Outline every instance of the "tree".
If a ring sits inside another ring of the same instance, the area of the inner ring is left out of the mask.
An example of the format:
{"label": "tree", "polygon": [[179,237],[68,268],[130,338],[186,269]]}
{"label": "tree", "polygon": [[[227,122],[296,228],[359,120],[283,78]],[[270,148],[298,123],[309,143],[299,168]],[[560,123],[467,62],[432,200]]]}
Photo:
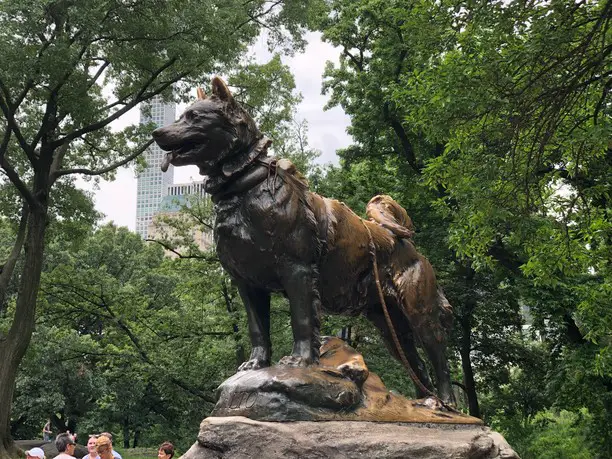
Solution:
{"label": "tree", "polygon": [[[320,25],[324,38],[344,50],[338,66],[327,64],[325,89],[331,93],[331,105],[340,104],[352,117],[351,132],[357,144],[344,152],[345,165],[353,168],[398,157],[403,181],[416,184],[413,190],[429,204],[423,207],[436,212],[445,229],[444,245],[454,252],[455,264],[486,278],[495,273],[499,287],[513,288],[515,297],[514,312],[520,303],[529,307],[536,320],[531,325],[564,354],[556,369],[570,375],[579,358],[589,377],[553,379],[575,395],[597,389],[597,396],[571,404],[561,392],[551,393],[552,402],[575,411],[579,402],[593,411],[594,426],[607,424],[610,410],[609,336],[610,310],[606,306],[612,280],[609,267],[611,232],[609,204],[612,149],[609,143],[611,127],[610,102],[612,51],[610,27],[612,2],[531,2],[511,1],[471,2],[412,0],[388,2],[369,0],[354,2],[339,0],[329,3],[330,13]],[[466,331],[475,323],[461,294],[452,300]],[[612,445],[609,434],[596,433],[604,457]]]}
{"label": "tree", "polygon": [[289,122],[285,123],[280,127],[277,141],[273,145],[273,154],[279,158],[286,158],[292,161],[296,167],[298,171],[308,178],[317,181],[317,176],[321,173],[320,168],[315,162],[321,153],[309,146],[308,137],[308,124],[306,120],[299,120],[294,118]]}
{"label": "tree", "polygon": [[[72,174],[111,177],[114,170],[137,157],[148,145],[146,129],[130,127],[117,132],[111,132],[110,124],[142,102],[158,94],[168,97],[185,93],[185,85],[234,64],[262,27],[269,27],[279,33],[273,37],[296,38],[298,45],[302,26],[308,20],[315,2],[285,2],[281,3],[228,1],[108,2],[97,4],[67,0],[49,1],[18,0],[0,2],[0,109],[2,116],[0,135],[0,166],[7,182],[18,191],[18,202],[24,219],[9,261],[25,247],[13,320],[8,330],[0,339],[0,457],[14,456],[16,452],[9,431],[10,410],[16,372],[29,343],[34,324],[37,294],[40,280],[49,207],[59,185],[66,182]],[[10,269],[4,269],[3,277],[11,277]]]}
{"label": "tree", "polygon": [[[538,320],[534,323],[564,354],[549,376],[575,396],[588,391],[592,396],[588,400],[583,397],[565,398],[561,389],[552,394],[555,405],[576,411],[586,405],[593,416],[592,428],[609,423],[611,382],[609,337],[610,309],[604,306],[612,281],[609,260],[612,227],[609,201],[612,152],[609,141],[612,130],[610,98],[612,55],[612,35],[610,28],[612,1],[568,3],[560,2],[525,4],[521,2],[490,2],[486,8],[470,8],[450,16],[457,33],[438,38],[432,53],[435,57],[404,80],[405,85],[394,90],[394,101],[406,109],[405,123],[426,134],[430,140],[446,144],[442,154],[429,161],[423,174],[429,185],[446,190],[436,204],[453,219],[449,241],[452,248],[482,265],[501,264],[512,270],[522,290],[522,298]],[[591,437],[605,456],[612,448],[611,435],[594,431]],[[588,377],[568,378],[576,364],[578,358]],[[566,379],[553,376],[558,369]]]}
{"label": "tree", "polygon": [[[392,194],[406,207],[420,230],[416,241],[427,255],[434,255],[434,262],[443,286],[455,294],[450,297],[459,323],[457,328],[464,374],[462,387],[467,391],[471,415],[479,416],[471,358],[474,352],[470,324],[483,318],[496,302],[488,301],[496,296],[502,297],[495,282],[500,283],[501,277],[485,281],[486,276],[476,275],[471,260],[461,260],[439,242],[446,240],[451,219],[448,215],[433,215],[438,210],[431,204],[445,194],[443,187],[430,191],[423,179],[423,170],[428,161],[438,156],[444,149],[443,142],[427,137],[427,131],[406,123],[407,108],[395,101],[395,93],[402,87],[403,79],[424,65],[425,50],[415,49],[423,46],[422,41],[438,39],[437,33],[443,34],[447,25],[436,17],[432,22],[429,7],[437,8],[429,2],[331,1],[332,13],[321,23],[324,38],[344,50],[338,66],[327,65],[325,88],[331,95],[330,105],[339,104],[352,116],[350,131],[357,144],[341,152],[342,166],[353,171],[361,170],[357,189],[340,190],[340,197],[346,199],[351,195],[361,195],[361,188],[371,189],[357,208],[362,208],[371,195],[382,192]],[[507,309],[516,311],[511,321],[515,326],[518,308],[515,304]],[[500,320],[498,330],[506,330],[500,321],[508,316],[496,315]],[[474,295],[475,291],[484,293],[479,296]]]}
{"label": "tree", "polygon": [[189,435],[214,404],[216,387],[234,372],[238,364],[234,359],[246,337],[233,327],[245,319],[241,307],[228,313],[227,304],[236,302],[237,293],[224,285],[225,275],[216,261],[190,258],[172,259],[164,257],[161,245],[147,243],[126,228],[104,225],[77,246],[59,238],[53,238],[48,246],[40,293],[40,304],[35,332],[18,377],[12,427],[19,435],[38,434],[37,421],[51,417],[57,429],[69,429],[83,435],[92,431],[109,430],[119,433],[117,441],[126,444],[160,444],[160,433],[188,441]]}

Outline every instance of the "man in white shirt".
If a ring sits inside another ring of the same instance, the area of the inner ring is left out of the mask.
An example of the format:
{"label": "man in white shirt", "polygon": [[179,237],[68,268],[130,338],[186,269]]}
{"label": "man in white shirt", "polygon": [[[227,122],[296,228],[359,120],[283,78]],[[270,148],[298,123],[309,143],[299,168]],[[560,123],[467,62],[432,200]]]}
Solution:
{"label": "man in white shirt", "polygon": [[55,445],[60,454],[55,457],[57,459],[74,459],[74,453],[76,444],[73,437],[68,433],[63,432],[57,435],[55,442]]}

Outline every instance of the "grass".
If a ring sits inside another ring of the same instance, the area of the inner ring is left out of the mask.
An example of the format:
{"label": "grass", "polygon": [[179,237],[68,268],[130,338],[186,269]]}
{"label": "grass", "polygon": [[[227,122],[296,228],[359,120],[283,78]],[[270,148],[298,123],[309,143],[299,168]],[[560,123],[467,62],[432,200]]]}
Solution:
{"label": "grass", "polygon": [[157,452],[158,452],[156,448],[149,448],[139,447],[137,448],[123,449],[118,449],[118,451],[121,455],[123,459],[157,459]]}

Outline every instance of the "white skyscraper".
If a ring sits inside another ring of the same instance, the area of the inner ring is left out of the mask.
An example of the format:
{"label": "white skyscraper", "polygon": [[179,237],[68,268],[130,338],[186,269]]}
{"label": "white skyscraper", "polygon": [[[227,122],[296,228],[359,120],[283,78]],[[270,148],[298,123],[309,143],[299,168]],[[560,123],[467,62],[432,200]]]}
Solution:
{"label": "white skyscraper", "polygon": [[[138,175],[137,186],[136,232],[146,239],[148,235],[148,228],[163,198],[167,192],[168,186],[173,183],[174,175],[174,168],[171,164],[167,172],[162,172],[160,166],[165,153],[154,142],[144,153],[147,164],[146,168]],[[146,104],[141,105],[140,112],[140,123],[145,124],[152,121],[159,127],[165,126],[175,121],[176,115],[176,104],[164,102],[159,95]]]}
{"label": "white skyscraper", "polygon": [[[204,192],[205,181],[202,180],[185,183],[173,184],[169,186],[161,203],[157,212],[148,228],[148,238],[156,240],[171,239],[178,235],[174,226],[170,223],[172,220],[189,224],[192,241],[200,250],[204,251],[210,249],[213,244],[213,236],[212,231],[208,230],[204,225],[199,224],[187,213],[183,213],[184,207],[190,208],[194,204],[198,206],[197,201],[204,200],[210,204],[210,197]],[[166,250],[166,254],[171,257],[176,257],[178,252]],[[185,247],[176,247],[179,252],[184,252]],[[192,201],[193,198],[200,198],[196,201]]]}

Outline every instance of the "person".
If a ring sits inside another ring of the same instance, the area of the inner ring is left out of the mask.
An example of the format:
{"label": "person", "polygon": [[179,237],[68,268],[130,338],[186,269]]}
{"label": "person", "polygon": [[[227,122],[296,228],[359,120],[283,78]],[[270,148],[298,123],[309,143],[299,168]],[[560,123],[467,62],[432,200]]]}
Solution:
{"label": "person", "polygon": [[113,452],[112,443],[109,437],[104,435],[100,435],[96,440],[96,451],[99,459],[114,459]]}
{"label": "person", "polygon": [[96,441],[99,435],[95,434],[90,434],[89,437],[87,444],[88,454],[83,457],[82,459],[98,459],[98,457],[96,449]]}
{"label": "person", "polygon": [[25,451],[26,458],[29,459],[45,459],[45,455],[43,450],[40,447],[36,447],[29,450]]}
{"label": "person", "polygon": [[165,442],[160,445],[160,446],[158,450],[158,459],[171,459],[174,455],[174,445],[169,442]]}
{"label": "person", "polygon": [[122,459],[122,457],[118,452],[114,450],[113,441],[113,435],[109,432],[103,432],[99,435],[104,436],[105,436],[110,439],[111,445],[112,447],[113,445],[112,453],[114,458],[115,457],[117,459]]}
{"label": "person", "polygon": [[46,441],[50,441],[50,436],[52,432],[51,427],[51,423],[50,418],[46,423],[43,428],[43,440]]}
{"label": "person", "polygon": [[71,434],[66,432],[57,435],[55,441],[55,445],[57,449],[60,454],[55,457],[55,459],[74,459],[74,453],[76,444]]}

